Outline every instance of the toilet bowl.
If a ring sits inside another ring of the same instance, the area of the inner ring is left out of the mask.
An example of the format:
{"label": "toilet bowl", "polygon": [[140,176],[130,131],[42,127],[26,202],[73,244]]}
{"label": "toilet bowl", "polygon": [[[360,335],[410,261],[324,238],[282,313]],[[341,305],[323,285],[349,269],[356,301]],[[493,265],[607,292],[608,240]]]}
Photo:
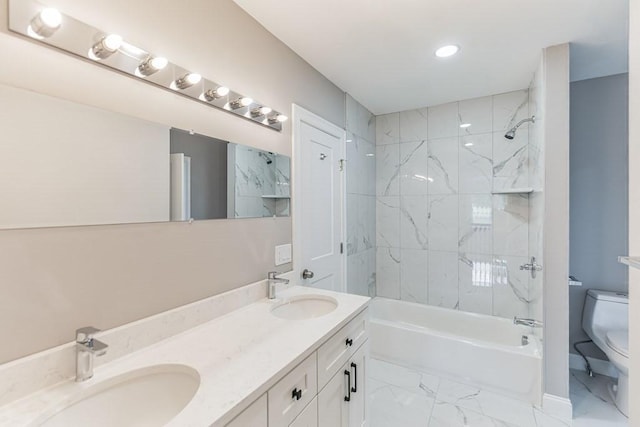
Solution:
{"label": "toilet bowl", "polygon": [[628,321],[628,294],[595,290],[588,290],[583,313],[582,326],[586,333],[593,341],[606,355],[618,373],[617,384],[610,384],[610,392],[618,409],[627,417],[629,410],[629,392],[628,388],[629,366]]}

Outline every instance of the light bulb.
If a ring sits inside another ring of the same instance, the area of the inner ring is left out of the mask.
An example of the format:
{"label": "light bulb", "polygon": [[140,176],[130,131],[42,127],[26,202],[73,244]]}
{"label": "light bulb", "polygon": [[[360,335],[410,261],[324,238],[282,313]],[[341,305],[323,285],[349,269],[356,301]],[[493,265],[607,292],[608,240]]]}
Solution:
{"label": "light bulb", "polygon": [[137,72],[143,76],[148,76],[153,74],[165,68],[168,64],[168,60],[163,57],[149,57],[141,63],[137,68]]}
{"label": "light bulb", "polygon": [[204,99],[210,102],[221,97],[222,97],[226,96],[229,92],[229,88],[222,86],[221,86],[216,89],[210,89],[206,91],[203,95]]}
{"label": "light bulb", "polygon": [[253,99],[248,97],[242,97],[233,101],[229,104],[232,109],[237,109],[242,107],[246,107],[252,104],[253,103]]}
{"label": "light bulb", "polygon": [[103,59],[107,58],[117,51],[122,45],[123,41],[122,37],[113,33],[102,38],[98,43],[94,44],[90,51],[89,56],[93,59]]}
{"label": "light bulb", "polygon": [[460,49],[459,46],[455,45],[446,45],[436,50],[435,53],[436,56],[442,58],[449,57],[458,53]]}
{"label": "light bulb", "polygon": [[182,90],[186,89],[200,82],[202,78],[200,74],[194,73],[188,73],[177,79],[174,83],[175,87]]}
{"label": "light bulb", "polygon": [[103,39],[102,42],[105,48],[113,52],[114,52],[119,49],[122,44],[123,40],[121,36],[114,34],[110,34]]}
{"label": "light bulb", "polygon": [[288,117],[284,115],[280,114],[276,114],[268,118],[268,120],[269,124],[282,123],[288,120]]}
{"label": "light bulb", "polygon": [[272,108],[264,106],[257,108],[251,110],[251,116],[255,118],[259,117],[264,116],[271,113],[272,112]]}
{"label": "light bulb", "polygon": [[39,39],[49,37],[55,33],[60,28],[62,21],[62,15],[57,9],[51,8],[43,8],[31,21],[27,31],[30,36]]}

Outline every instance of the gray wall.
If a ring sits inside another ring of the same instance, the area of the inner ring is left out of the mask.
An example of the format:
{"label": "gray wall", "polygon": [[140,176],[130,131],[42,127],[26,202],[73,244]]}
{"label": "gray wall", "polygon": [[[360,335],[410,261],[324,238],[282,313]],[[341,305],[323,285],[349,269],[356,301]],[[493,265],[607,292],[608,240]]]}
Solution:
{"label": "gray wall", "polygon": [[[192,223],[165,223],[1,231],[0,240],[0,342],[12,344],[0,346],[0,363],[71,341],[76,327],[90,325],[107,329],[266,278],[266,272],[274,269],[274,246],[291,242],[291,218],[258,218],[254,219],[198,221]],[[282,112],[290,111],[292,103],[297,103],[343,128],[345,121],[344,93],[242,10],[231,0],[190,0],[188,8],[168,1],[132,0],[58,0],[43,2],[106,31],[113,31],[153,52],[160,52],[179,64],[261,101]],[[11,34],[7,30],[7,0],[0,0],[0,51],[4,60],[0,69],[0,83],[46,94],[182,129],[291,156],[291,120],[278,132],[128,77]],[[291,263],[276,268],[290,270]]]}
{"label": "gray wall", "polygon": [[227,160],[228,142],[178,129],[170,129],[170,153],[182,153],[191,158],[191,216],[194,220],[227,218]]}
{"label": "gray wall", "polygon": [[[617,262],[617,256],[627,254],[628,235],[628,74],[603,77],[571,83],[570,197],[570,273],[582,281],[583,287],[570,287],[570,344],[588,338],[581,327],[581,318],[587,289],[600,289],[622,291],[628,291],[628,268]],[[586,344],[580,348],[592,356],[607,359],[594,344]]]}

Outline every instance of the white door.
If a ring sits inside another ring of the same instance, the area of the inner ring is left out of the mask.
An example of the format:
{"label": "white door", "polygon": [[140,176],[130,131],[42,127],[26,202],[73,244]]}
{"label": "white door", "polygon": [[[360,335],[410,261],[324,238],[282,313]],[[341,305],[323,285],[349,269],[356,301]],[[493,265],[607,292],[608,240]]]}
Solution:
{"label": "white door", "polygon": [[344,178],[345,131],[329,122],[299,107],[294,105],[294,207],[294,229],[297,255],[296,268],[302,279],[302,284],[327,290],[342,291],[346,289],[344,275]]}

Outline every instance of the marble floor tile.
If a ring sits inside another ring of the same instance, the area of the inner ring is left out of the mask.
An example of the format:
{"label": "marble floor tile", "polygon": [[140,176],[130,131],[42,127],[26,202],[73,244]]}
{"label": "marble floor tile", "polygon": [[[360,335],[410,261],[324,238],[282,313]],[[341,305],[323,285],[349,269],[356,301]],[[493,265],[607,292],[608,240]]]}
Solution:
{"label": "marble floor tile", "polygon": [[440,381],[438,376],[418,371],[413,369],[372,358],[370,361],[369,377],[388,384],[398,387],[415,394],[420,394],[430,398],[435,398]]}
{"label": "marble floor tile", "polygon": [[436,401],[433,408],[431,417],[428,426],[431,427],[464,427],[468,426],[479,427],[519,427],[519,425],[510,423],[495,419],[455,404]]}
{"label": "marble floor tile", "polygon": [[477,387],[453,381],[446,379],[442,379],[438,391],[436,398],[437,402],[449,403],[462,408],[474,411],[478,413],[503,422],[507,425],[516,425],[520,427],[536,427],[532,404],[485,390]]}
{"label": "marble floor tile", "polygon": [[617,410],[608,392],[608,384],[613,380],[608,377],[600,375],[593,377],[589,377],[585,371],[570,370],[570,395],[573,407],[574,427],[604,427],[617,426],[622,427],[628,425],[628,419]]}
{"label": "marble floor tile", "polygon": [[483,427],[570,427],[628,427],[628,421],[615,407],[608,394],[607,388],[610,378],[602,376],[591,378],[583,371],[571,371],[570,382],[571,398],[574,409],[574,418],[571,424],[555,418],[528,403],[466,384],[438,377],[436,373],[428,373],[371,358],[368,376],[368,394],[370,409],[370,427],[405,427],[417,426],[440,427],[460,427],[464,426]]}
{"label": "marble floor tile", "polygon": [[435,398],[410,392],[402,388],[380,381],[369,377],[368,382],[370,409],[370,421],[369,425],[372,427],[426,427],[428,422]]}

